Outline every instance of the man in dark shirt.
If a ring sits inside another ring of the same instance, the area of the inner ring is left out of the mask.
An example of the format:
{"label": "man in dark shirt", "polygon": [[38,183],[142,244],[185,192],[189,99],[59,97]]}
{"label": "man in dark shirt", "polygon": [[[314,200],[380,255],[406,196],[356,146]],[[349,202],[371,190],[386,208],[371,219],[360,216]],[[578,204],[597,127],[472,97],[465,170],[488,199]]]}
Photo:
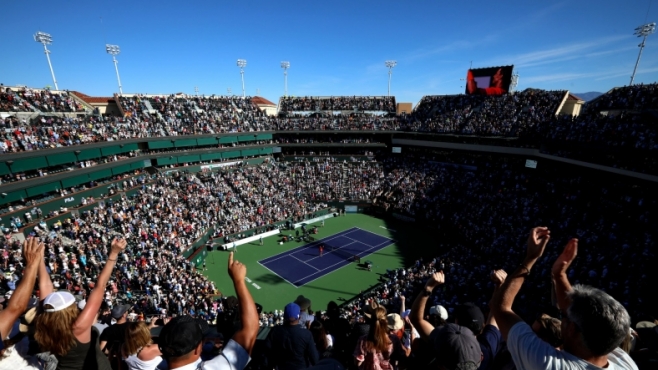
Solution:
{"label": "man in dark shirt", "polygon": [[103,331],[99,339],[100,341],[100,348],[107,354],[112,349],[113,345],[123,343],[127,326],[127,317],[130,307],[129,305],[118,305],[112,308],[111,313],[112,318],[117,321],[115,324],[108,327]]}
{"label": "man in dark shirt", "polygon": [[319,360],[319,356],[310,330],[305,330],[299,325],[300,313],[300,307],[294,303],[289,303],[284,310],[284,318],[285,322],[283,326],[277,326],[272,329],[268,335],[267,344],[270,354],[269,358],[272,362],[270,367],[274,367],[279,370],[290,370],[305,369],[316,364]]}

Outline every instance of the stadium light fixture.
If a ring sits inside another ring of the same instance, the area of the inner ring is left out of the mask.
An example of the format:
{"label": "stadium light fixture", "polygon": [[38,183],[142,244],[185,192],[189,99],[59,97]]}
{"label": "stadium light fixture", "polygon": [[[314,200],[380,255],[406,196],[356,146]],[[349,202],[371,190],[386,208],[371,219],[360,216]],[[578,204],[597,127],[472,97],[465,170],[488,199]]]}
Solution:
{"label": "stadium light fixture", "polygon": [[244,76],[244,67],[246,67],[247,63],[248,62],[244,59],[238,59],[237,61],[237,65],[240,69],[240,71],[242,83],[243,98],[246,97],[245,91]]}
{"label": "stadium light fixture", "polygon": [[393,60],[388,60],[386,61],[385,62],[385,66],[389,69],[388,74],[389,75],[388,82],[388,95],[390,98],[390,86],[391,82],[392,70],[397,64],[397,61]]}
{"label": "stadium light fixture", "polygon": [[117,45],[106,44],[106,52],[111,55],[112,55],[113,61],[114,64],[117,77],[120,95],[122,95],[122,87],[118,69],[118,62],[115,56],[120,54],[120,47]]}
{"label": "stadium light fixture", "polygon": [[38,31],[34,36],[34,40],[39,43],[43,44],[44,48],[44,52],[45,52],[50,69],[53,81],[55,88],[55,90],[59,90],[52,65],[49,56],[50,52],[47,48],[47,45],[50,45],[52,42],[52,37],[50,34]]}
{"label": "stadium light fixture", "polygon": [[630,85],[633,85],[634,79],[638,65],[639,65],[640,60],[647,36],[654,33],[656,29],[656,23],[652,22],[641,26],[636,28],[634,34],[638,36],[643,38],[641,43],[637,46],[640,48],[639,54],[633,71],[632,77],[631,75]]}
{"label": "stadium light fixture", "polygon": [[286,61],[282,61],[281,64],[281,68],[283,68],[284,72],[284,97],[287,97],[288,95],[287,84],[287,71],[290,66],[290,62]]}

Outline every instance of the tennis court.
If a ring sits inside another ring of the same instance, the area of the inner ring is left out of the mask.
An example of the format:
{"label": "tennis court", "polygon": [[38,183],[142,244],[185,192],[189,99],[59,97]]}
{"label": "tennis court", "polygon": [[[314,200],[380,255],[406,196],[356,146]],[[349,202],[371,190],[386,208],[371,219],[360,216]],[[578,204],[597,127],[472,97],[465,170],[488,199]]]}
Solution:
{"label": "tennis court", "polygon": [[[353,262],[353,257],[362,258],[394,243],[392,239],[355,227],[349,229],[327,237],[312,242],[299,247],[259,261],[258,263],[296,287],[299,287],[330,273]],[[324,253],[320,257],[319,250],[319,245],[324,245]]]}

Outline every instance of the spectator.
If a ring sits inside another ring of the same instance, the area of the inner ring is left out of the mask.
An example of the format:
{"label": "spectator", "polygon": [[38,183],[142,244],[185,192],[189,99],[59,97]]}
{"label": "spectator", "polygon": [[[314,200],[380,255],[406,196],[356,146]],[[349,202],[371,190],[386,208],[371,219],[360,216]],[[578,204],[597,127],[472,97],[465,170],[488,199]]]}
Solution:
{"label": "spectator", "polygon": [[625,338],[630,328],[630,318],[624,307],[607,294],[597,289],[582,285],[570,286],[567,275],[567,270],[576,257],[578,240],[572,238],[554,264],[552,270],[558,306],[562,313],[562,332],[565,350],[560,351],[540,339],[532,330],[512,309],[513,302],[524,281],[529,275],[534,265],[542,255],[550,238],[550,230],[544,226],[531,229],[527,244],[526,258],[497,292],[492,301],[492,310],[508,344],[508,348],[517,367],[527,369],[565,368],[580,369],[591,369],[592,365],[599,368],[622,369],[637,369],[635,363],[619,346]]}
{"label": "spectator", "polygon": [[314,320],[310,325],[309,330],[311,331],[314,343],[315,343],[319,358],[329,357],[333,348],[333,337],[326,332],[322,322],[319,320]]}
{"label": "spectator", "polygon": [[66,292],[42,293],[47,295],[43,302],[44,311],[37,316],[35,337],[42,350],[51,352],[57,359],[59,368],[80,369],[94,368],[109,369],[111,365],[98,346],[98,331],[92,327],[103,298],[105,288],[119,255],[126,247],[126,239],[114,239],[111,244],[111,251],[104,267],[98,278],[95,288],[89,296],[84,309],[79,312],[72,294]]}
{"label": "spectator", "polygon": [[354,351],[354,358],[359,369],[366,370],[373,370],[377,369],[386,370],[391,370],[396,369],[396,361],[400,359],[404,356],[401,344],[399,340],[396,336],[389,333],[389,328],[386,313],[386,309],[382,307],[376,307],[370,319],[370,328],[368,334],[359,338]]}
{"label": "spectator", "polygon": [[43,264],[44,244],[40,242],[38,238],[29,238],[23,242],[23,254],[25,261],[25,268],[23,272],[22,278],[8,302],[5,309],[0,311],[0,360],[4,364],[20,366],[13,369],[22,368],[36,368],[40,367],[35,359],[27,358],[23,357],[21,351],[16,351],[14,347],[15,343],[10,343],[9,338],[20,334],[13,332],[18,326],[17,320],[27,310],[32,290],[35,284],[38,272]]}
{"label": "spectator", "polygon": [[311,332],[301,327],[300,320],[300,307],[295,303],[290,303],[284,307],[283,315],[284,325],[273,328],[270,332],[267,339],[267,345],[270,355],[271,362],[269,365],[279,370],[294,370],[303,369],[316,364],[319,360],[319,355]]}
{"label": "spectator", "polygon": [[157,368],[163,361],[158,345],[153,342],[149,327],[142,321],[137,322],[129,322],[125,331],[125,335],[122,348],[122,358],[127,365],[129,370],[152,370]]}
{"label": "spectator", "polygon": [[170,370],[193,368],[242,370],[248,364],[258,331],[258,316],[255,303],[247,288],[245,281],[246,273],[246,266],[234,259],[231,251],[228,261],[228,270],[236,291],[241,309],[240,313],[242,328],[238,330],[224,348],[220,355],[210,360],[203,362],[200,358],[202,352],[203,338],[203,330],[197,321],[190,316],[186,315],[176,317],[165,325],[160,334],[158,343],[161,352],[168,361]]}

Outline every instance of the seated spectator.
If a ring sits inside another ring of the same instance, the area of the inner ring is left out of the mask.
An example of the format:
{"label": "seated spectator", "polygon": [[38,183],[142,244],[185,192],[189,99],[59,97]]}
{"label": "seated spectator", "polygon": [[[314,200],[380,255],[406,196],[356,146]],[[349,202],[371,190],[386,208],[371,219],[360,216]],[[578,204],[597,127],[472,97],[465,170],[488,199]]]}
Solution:
{"label": "seated spectator", "polygon": [[168,361],[170,370],[181,369],[219,369],[242,370],[248,364],[258,331],[258,316],[255,303],[247,288],[245,280],[246,274],[246,266],[234,259],[231,251],[228,261],[228,270],[236,291],[241,309],[240,311],[242,326],[234,335],[224,348],[220,355],[210,360],[202,362],[201,358],[203,343],[203,331],[197,320],[188,315],[178,316],[166,324],[159,335],[159,349]]}
{"label": "seated spectator", "polygon": [[550,231],[545,226],[532,229],[528,239],[525,259],[520,265],[506,280],[502,287],[495,293],[491,307],[515,364],[520,369],[588,369],[597,368],[620,369],[637,369],[635,363],[619,346],[625,338],[630,328],[630,317],[623,306],[613,298],[601,290],[583,285],[570,286],[567,275],[567,270],[576,257],[578,240],[571,239],[553,265],[552,270],[558,307],[562,313],[562,336],[565,350],[557,350],[552,345],[541,340],[532,330],[512,309],[512,304],[524,281],[529,275],[534,265],[543,254],[550,237]]}

